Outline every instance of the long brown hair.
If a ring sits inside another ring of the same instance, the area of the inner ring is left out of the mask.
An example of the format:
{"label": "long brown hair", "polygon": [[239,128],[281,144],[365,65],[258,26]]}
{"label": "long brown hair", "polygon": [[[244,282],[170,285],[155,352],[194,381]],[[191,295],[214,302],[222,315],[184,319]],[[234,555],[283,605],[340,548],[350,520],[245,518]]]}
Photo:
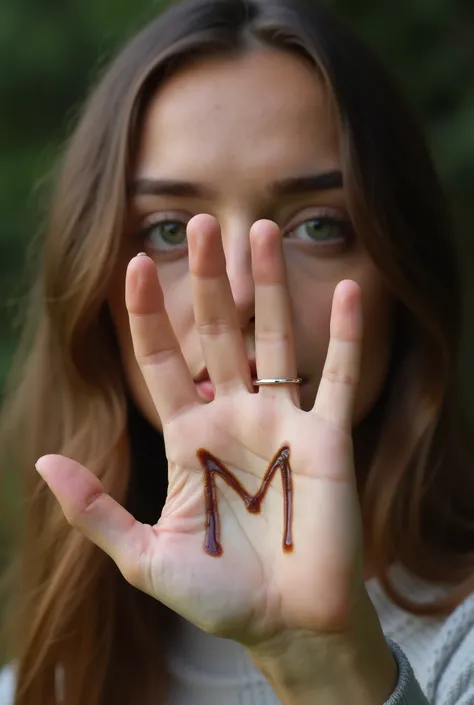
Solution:
{"label": "long brown hair", "polygon": [[[356,443],[368,442],[367,466],[357,468],[369,552],[376,573],[396,602],[415,613],[446,614],[473,589],[474,543],[473,509],[474,485],[468,436],[456,389],[462,309],[454,236],[445,202],[424,142],[392,83],[375,59],[343,26],[308,0],[194,0],[173,6],[135,37],[107,70],[85,106],[61,165],[50,222],[32,290],[24,335],[3,415],[6,461],[20,479],[23,495],[21,539],[10,583],[11,658],[16,662],[18,678],[16,705],[52,705],[60,685],[65,705],[147,702],[164,678],[156,662],[157,644],[166,640],[165,609],[127,585],[109,559],[68,526],[55,500],[35,472],[34,461],[44,453],[60,453],[77,459],[98,474],[107,491],[143,521],[156,522],[166,494],[166,460],[160,434],[151,429],[129,401],[105,297],[120,247],[127,210],[127,178],[142,117],[148,101],[166,77],[195,58],[210,55],[232,56],[259,44],[297,53],[311,61],[327,88],[339,125],[344,181],[355,228],[385,278],[397,303],[392,363],[384,391],[368,422],[355,431]],[[445,598],[430,606],[412,605],[390,582],[386,568],[396,560],[422,578],[453,585]]]}

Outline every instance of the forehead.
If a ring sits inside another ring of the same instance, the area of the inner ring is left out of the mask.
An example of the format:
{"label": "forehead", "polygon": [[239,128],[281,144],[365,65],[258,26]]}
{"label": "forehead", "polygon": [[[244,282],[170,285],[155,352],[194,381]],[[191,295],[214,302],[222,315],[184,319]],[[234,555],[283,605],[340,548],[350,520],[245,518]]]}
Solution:
{"label": "forehead", "polygon": [[285,177],[294,171],[298,176],[304,171],[331,169],[339,165],[337,128],[330,109],[331,105],[321,79],[308,61],[288,53],[270,50],[260,50],[232,59],[207,59],[186,67],[162,85],[150,102],[142,127],[136,164],[136,176],[160,176],[193,179],[193,175],[201,179],[204,174],[213,179],[227,179],[233,175],[250,179]]}

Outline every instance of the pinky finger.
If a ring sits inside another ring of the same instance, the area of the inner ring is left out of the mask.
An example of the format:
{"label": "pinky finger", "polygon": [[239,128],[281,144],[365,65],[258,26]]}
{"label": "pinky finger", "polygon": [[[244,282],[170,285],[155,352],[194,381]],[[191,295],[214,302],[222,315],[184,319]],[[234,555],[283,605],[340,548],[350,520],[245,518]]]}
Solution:
{"label": "pinky finger", "polygon": [[106,494],[102,485],[95,475],[77,462],[59,455],[48,455],[39,459],[36,464],[37,469],[57,499],[68,522],[88,539],[108,554],[117,565],[126,580],[138,588],[146,590],[145,580],[146,570],[144,558],[150,553],[153,529],[135,520],[132,515],[110,496]]}
{"label": "pinky finger", "polygon": [[313,410],[321,417],[350,431],[356,395],[359,381],[361,361],[363,327],[361,293],[359,286],[354,281],[346,280],[340,282],[335,290],[331,315],[329,347],[322,375]]}

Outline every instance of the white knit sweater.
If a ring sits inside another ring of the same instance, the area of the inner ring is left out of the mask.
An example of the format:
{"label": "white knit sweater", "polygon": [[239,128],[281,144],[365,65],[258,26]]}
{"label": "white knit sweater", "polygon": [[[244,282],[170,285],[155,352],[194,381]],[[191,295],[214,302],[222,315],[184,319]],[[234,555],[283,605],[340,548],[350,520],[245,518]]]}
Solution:
{"label": "white knit sweater", "polygon": [[[395,606],[388,598],[374,579],[366,583],[369,594],[376,608],[385,634],[399,665],[399,677],[396,689],[385,705],[474,705],[474,593],[447,618],[414,617]],[[278,701],[264,678],[254,667],[243,648],[231,641],[210,636],[180,618],[166,654],[170,676],[167,705],[278,705]],[[417,602],[429,601],[443,593],[443,588],[427,584],[415,579],[399,568],[393,568],[393,577],[401,591]],[[13,705],[14,675],[12,668],[5,668],[0,675],[0,705]]]}

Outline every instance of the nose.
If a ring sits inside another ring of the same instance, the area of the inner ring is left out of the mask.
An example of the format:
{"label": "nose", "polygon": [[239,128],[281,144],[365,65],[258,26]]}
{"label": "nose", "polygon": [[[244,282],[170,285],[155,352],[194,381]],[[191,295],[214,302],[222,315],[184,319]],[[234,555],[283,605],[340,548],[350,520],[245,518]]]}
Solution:
{"label": "nose", "polygon": [[238,237],[230,239],[223,238],[227,272],[236,309],[240,327],[243,331],[253,324],[255,320],[255,286],[252,271],[250,246],[248,233],[248,229],[245,237]]}

